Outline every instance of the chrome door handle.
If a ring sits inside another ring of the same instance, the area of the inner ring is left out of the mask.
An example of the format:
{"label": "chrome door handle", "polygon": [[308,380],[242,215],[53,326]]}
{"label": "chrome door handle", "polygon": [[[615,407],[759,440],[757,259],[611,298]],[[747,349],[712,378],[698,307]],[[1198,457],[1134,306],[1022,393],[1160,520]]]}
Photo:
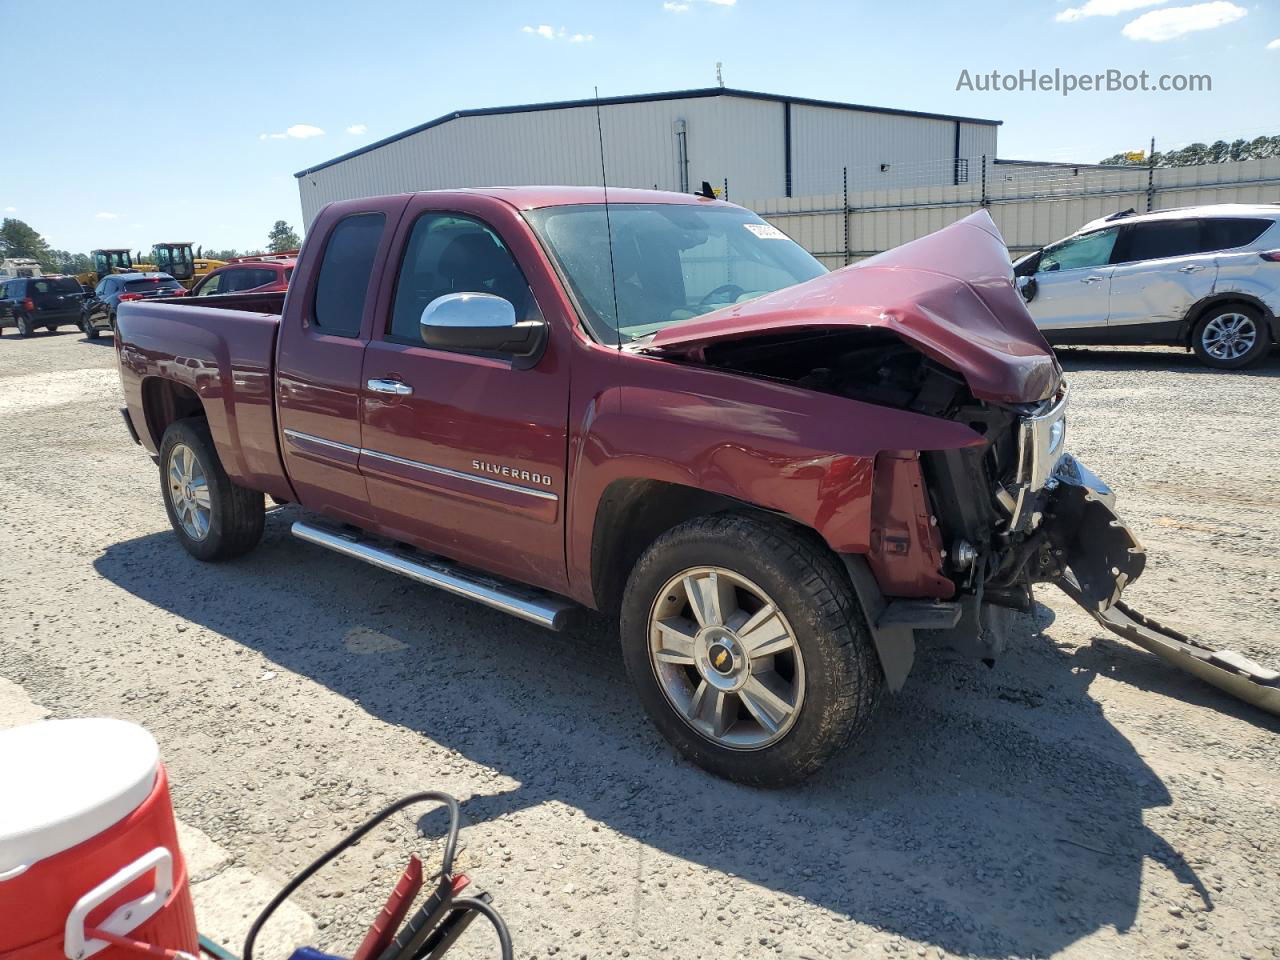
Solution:
{"label": "chrome door handle", "polygon": [[1106,279],[1104,276],[1094,276],[1089,276],[1091,277],[1082,278],[1081,282],[1083,283],[1090,284],[1100,282]]}
{"label": "chrome door handle", "polygon": [[1188,274],[1198,272],[1204,269],[1204,267],[1200,265],[1196,265],[1188,265],[1178,268],[1178,272]]}
{"label": "chrome door handle", "polygon": [[395,395],[410,395],[414,392],[411,386],[401,381],[390,379],[369,379],[366,386],[370,391]]}

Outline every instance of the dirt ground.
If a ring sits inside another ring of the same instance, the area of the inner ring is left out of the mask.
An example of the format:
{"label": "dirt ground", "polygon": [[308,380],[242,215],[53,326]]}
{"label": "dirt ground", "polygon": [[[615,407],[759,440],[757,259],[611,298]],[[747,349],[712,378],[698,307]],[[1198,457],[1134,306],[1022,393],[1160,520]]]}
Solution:
{"label": "dirt ground", "polygon": [[[774,793],[734,787],[679,761],[641,715],[605,624],[558,636],[290,539],[294,507],[272,512],[262,547],[244,560],[216,567],[196,564],[169,533],[154,467],[122,426],[112,349],[70,331],[20,340],[8,330],[0,341],[0,671],[56,716],[110,714],[146,724],[160,740],[180,815],[230,851],[240,866],[282,881],[385,801],[434,787],[461,797],[468,822],[460,863],[506,914],[520,957],[819,958],[881,956],[1266,958],[1280,956],[1280,723],[1106,636],[1062,596],[1046,588],[1008,656],[992,670],[943,649],[922,650],[905,692],[888,703],[867,739],[806,785]],[[1067,445],[1117,489],[1122,511],[1151,551],[1147,573],[1128,596],[1137,608],[1273,664],[1280,664],[1280,431],[1280,355],[1250,374],[1211,373],[1178,351],[1070,351],[1065,360],[1075,392]],[[317,918],[324,948],[351,951],[411,850],[438,856],[439,816],[399,820],[304,889],[299,902]],[[477,929],[466,957],[496,957],[491,938]]]}

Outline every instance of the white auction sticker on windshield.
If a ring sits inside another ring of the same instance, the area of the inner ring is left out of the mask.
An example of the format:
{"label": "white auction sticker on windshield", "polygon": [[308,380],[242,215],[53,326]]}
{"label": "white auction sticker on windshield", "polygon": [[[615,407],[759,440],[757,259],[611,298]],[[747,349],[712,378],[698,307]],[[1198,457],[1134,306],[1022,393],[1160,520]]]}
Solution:
{"label": "white auction sticker on windshield", "polygon": [[786,239],[786,235],[773,225],[766,223],[747,223],[743,225],[757,237],[763,239]]}

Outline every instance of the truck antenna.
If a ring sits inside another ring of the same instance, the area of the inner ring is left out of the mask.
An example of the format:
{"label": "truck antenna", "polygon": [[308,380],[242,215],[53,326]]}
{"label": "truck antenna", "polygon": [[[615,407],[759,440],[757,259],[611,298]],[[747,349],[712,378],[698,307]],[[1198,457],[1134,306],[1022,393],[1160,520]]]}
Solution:
{"label": "truck antenna", "polygon": [[622,335],[617,290],[617,283],[608,195],[607,176],[600,101],[598,85],[594,88],[598,138],[599,142],[605,215],[610,267],[611,287],[613,299],[615,331],[617,335],[617,347],[620,351]]}

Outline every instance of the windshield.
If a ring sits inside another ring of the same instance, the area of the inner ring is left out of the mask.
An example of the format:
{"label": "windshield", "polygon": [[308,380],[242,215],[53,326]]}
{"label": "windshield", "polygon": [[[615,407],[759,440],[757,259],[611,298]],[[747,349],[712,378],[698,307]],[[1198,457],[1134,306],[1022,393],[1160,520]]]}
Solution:
{"label": "windshield", "polygon": [[[542,208],[528,212],[527,217],[556,261],[595,336],[605,343],[627,342],[653,334],[670,325],[825,274],[825,267],[783,233],[744,208],[671,204],[611,204],[608,213],[613,236],[612,275],[604,206],[593,204]],[[615,316],[614,275],[617,283]]]}

